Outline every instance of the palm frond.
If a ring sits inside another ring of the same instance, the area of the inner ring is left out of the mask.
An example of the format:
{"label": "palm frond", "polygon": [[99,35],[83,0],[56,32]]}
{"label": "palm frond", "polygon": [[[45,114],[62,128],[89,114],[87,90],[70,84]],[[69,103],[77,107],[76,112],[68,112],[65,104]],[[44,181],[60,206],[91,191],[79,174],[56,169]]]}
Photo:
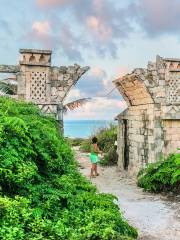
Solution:
{"label": "palm frond", "polygon": [[10,91],[9,86],[7,84],[0,82],[0,94],[1,96],[4,95],[8,94]]}
{"label": "palm frond", "polygon": [[66,104],[63,106],[64,112],[65,114],[68,110],[73,111],[75,109],[80,107],[87,103],[91,98],[81,98],[83,99],[79,99]]}
{"label": "palm frond", "polygon": [[0,93],[1,97],[3,95],[13,95],[17,94],[17,81],[10,79],[3,79],[5,80],[0,80]]}

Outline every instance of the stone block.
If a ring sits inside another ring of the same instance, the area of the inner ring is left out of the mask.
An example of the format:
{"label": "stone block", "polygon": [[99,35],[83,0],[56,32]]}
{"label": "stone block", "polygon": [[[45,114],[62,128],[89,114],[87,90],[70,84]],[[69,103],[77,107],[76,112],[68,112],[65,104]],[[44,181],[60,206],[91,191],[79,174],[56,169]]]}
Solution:
{"label": "stone block", "polygon": [[59,72],[62,72],[60,73],[65,74],[67,70],[67,67],[65,66],[60,66],[59,68]]}

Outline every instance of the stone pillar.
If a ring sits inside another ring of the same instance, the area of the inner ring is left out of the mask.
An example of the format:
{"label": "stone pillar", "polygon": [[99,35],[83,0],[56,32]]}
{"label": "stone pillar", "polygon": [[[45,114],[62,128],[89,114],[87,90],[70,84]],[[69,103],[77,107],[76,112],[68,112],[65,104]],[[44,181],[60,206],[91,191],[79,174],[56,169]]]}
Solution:
{"label": "stone pillar", "polygon": [[17,84],[18,82],[17,94],[19,99],[26,99],[26,77],[24,73],[23,72],[19,72],[16,74]]}
{"label": "stone pillar", "polygon": [[57,111],[56,118],[60,132],[63,134],[64,134],[64,130],[63,117],[64,110],[63,109],[63,104],[61,103],[57,105]]}

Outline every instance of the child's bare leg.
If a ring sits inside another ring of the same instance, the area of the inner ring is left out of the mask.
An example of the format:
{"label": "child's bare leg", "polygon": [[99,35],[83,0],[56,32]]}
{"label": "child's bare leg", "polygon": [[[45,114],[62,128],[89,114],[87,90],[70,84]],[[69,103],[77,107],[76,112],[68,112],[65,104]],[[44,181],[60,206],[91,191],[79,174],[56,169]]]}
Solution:
{"label": "child's bare leg", "polygon": [[93,172],[94,174],[94,168],[95,170],[94,165],[95,164],[92,164],[91,169],[91,175],[89,176],[93,177],[94,176]]}
{"label": "child's bare leg", "polygon": [[97,177],[97,164],[95,164],[94,172]]}
{"label": "child's bare leg", "polygon": [[92,178],[93,174],[93,164],[91,167],[91,171],[90,175]]}
{"label": "child's bare leg", "polygon": [[99,174],[97,170],[97,164],[96,166],[96,175],[99,176]]}
{"label": "child's bare leg", "polygon": [[95,164],[95,175],[98,176],[99,174],[97,171],[97,164]]}

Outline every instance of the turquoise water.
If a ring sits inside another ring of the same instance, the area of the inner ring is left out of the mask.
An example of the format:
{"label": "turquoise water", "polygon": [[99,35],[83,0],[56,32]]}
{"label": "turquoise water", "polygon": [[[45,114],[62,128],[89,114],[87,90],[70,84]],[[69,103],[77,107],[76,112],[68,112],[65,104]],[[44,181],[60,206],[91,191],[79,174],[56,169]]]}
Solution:
{"label": "turquoise water", "polygon": [[72,120],[65,120],[64,125],[64,134],[66,137],[70,137],[74,138],[76,137],[83,138],[87,138],[87,137],[92,135],[97,129],[102,127],[106,127],[110,124],[108,123],[115,123],[115,121],[103,120],[82,120],[78,121]]}

